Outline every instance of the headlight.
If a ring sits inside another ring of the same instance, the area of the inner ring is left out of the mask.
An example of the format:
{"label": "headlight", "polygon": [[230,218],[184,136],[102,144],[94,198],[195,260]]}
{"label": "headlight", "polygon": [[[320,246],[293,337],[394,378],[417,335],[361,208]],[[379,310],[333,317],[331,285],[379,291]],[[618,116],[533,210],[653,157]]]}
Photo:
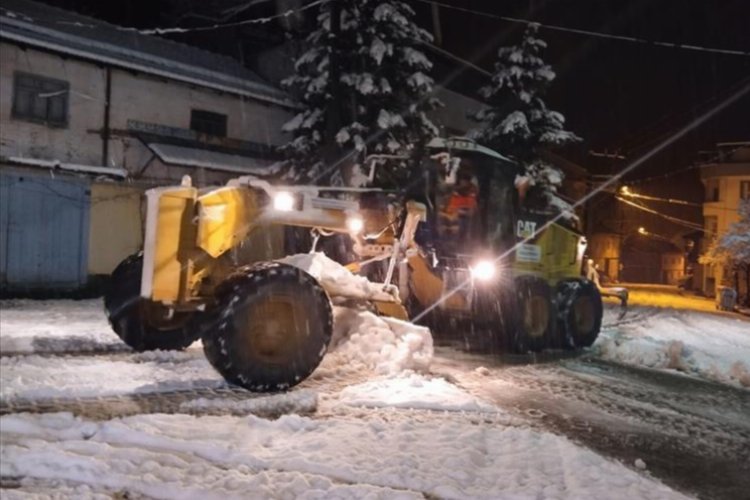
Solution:
{"label": "headlight", "polygon": [[488,281],[495,277],[497,272],[497,268],[494,262],[490,260],[480,260],[475,265],[470,268],[471,275],[475,280],[480,281]]}
{"label": "headlight", "polygon": [[293,211],[295,202],[294,196],[290,192],[284,191],[280,191],[275,193],[273,197],[273,206],[275,210],[282,211]]}
{"label": "headlight", "polygon": [[346,219],[346,224],[347,228],[351,234],[359,234],[364,228],[364,221],[361,216],[357,215],[351,215]]}

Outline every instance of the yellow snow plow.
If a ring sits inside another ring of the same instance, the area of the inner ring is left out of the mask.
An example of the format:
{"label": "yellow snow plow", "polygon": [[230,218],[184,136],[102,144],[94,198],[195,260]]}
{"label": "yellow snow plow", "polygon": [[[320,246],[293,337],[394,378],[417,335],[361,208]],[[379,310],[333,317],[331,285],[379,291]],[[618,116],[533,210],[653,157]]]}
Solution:
{"label": "yellow snow plow", "polygon": [[[188,179],[179,186],[148,190],[144,251],[125,260],[114,270],[104,306],[114,331],[135,350],[182,349],[200,337],[208,360],[229,381],[255,391],[283,390],[307,378],[322,360],[333,333],[332,301],[360,301],[372,305],[380,314],[417,320],[446,317],[467,322],[468,327],[486,337],[493,348],[517,353],[552,348],[576,348],[591,345],[598,334],[602,318],[602,299],[596,285],[580,277],[581,261],[585,244],[582,235],[571,226],[544,222],[548,214],[525,208],[515,184],[517,166],[502,155],[462,139],[432,141],[421,179],[397,193],[374,189],[275,186],[255,178],[241,177],[219,188],[196,189]],[[371,278],[363,287],[342,287],[334,280],[319,280],[275,254],[275,260],[259,259],[246,251],[248,246],[263,244],[256,236],[272,233],[274,228],[307,227],[314,233],[314,241],[332,234],[349,235],[353,260],[349,267]],[[374,180],[378,158],[374,158],[371,176]]]}

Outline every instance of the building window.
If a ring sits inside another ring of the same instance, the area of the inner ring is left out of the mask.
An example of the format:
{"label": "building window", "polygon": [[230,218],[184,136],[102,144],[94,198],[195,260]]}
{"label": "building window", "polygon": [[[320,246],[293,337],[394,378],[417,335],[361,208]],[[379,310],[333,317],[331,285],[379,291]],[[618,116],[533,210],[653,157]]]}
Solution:
{"label": "building window", "polygon": [[750,181],[741,181],[740,184],[740,199],[750,199]]}
{"label": "building window", "polygon": [[705,199],[706,202],[716,202],[720,201],[719,179],[715,178],[707,179],[705,193],[706,196]]}
{"label": "building window", "polygon": [[52,126],[66,126],[68,119],[68,106],[69,82],[22,72],[14,72],[14,79],[12,114],[13,118],[27,120],[46,124]]}
{"label": "building window", "polygon": [[222,137],[226,137],[227,133],[227,115],[203,110],[192,109],[191,114],[190,129],[200,133]]}
{"label": "building window", "polygon": [[704,219],[705,230],[707,238],[713,239],[717,237],[718,225],[718,218],[715,216],[705,216]]}

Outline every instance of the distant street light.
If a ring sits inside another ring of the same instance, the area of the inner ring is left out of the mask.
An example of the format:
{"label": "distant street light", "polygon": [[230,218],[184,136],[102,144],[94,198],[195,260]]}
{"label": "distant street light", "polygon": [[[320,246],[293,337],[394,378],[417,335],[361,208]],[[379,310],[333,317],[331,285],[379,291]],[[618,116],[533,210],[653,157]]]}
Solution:
{"label": "distant street light", "polygon": [[637,232],[641,235],[660,240],[671,243],[673,242],[669,239],[660,235],[650,232],[645,229],[646,228],[642,226],[638,228]]}

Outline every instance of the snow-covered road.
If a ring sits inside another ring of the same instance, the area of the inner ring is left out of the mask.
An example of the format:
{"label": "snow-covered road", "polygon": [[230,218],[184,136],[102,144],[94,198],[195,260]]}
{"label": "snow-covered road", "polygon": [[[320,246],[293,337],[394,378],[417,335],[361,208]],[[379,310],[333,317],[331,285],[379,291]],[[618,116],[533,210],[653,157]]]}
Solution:
{"label": "snow-covered road", "polygon": [[[692,359],[725,367],[742,361],[750,340],[743,341],[744,327],[733,320],[697,317],[687,322],[692,337],[679,337],[673,328],[680,316],[664,310],[640,309],[620,324],[611,323],[593,350],[582,358],[551,355],[531,360],[470,355],[448,347],[439,347],[428,370],[425,364],[426,345],[405,348],[400,339],[424,343],[418,332],[391,339],[393,331],[372,318],[339,311],[339,321],[360,330],[359,342],[342,343],[307,382],[286,395],[257,397],[227,386],[204,360],[199,342],[182,353],[132,353],[124,349],[107,325],[99,301],[7,301],[0,303],[0,473],[3,499],[30,494],[77,497],[118,494],[164,498],[260,497],[295,498],[414,498],[682,498],[683,493],[727,499],[749,489],[750,393],[724,370],[689,369]],[[629,343],[651,354],[619,360],[666,370],[662,372],[628,369],[605,361]],[[683,341],[683,373],[673,375],[670,363],[652,351],[667,352],[675,340]],[[714,343],[705,350],[698,333],[710,320]],[[385,352],[366,352],[365,346],[380,342],[389,345]],[[719,340],[731,343],[734,361],[723,354]],[[726,383],[701,382],[698,376]]]}

